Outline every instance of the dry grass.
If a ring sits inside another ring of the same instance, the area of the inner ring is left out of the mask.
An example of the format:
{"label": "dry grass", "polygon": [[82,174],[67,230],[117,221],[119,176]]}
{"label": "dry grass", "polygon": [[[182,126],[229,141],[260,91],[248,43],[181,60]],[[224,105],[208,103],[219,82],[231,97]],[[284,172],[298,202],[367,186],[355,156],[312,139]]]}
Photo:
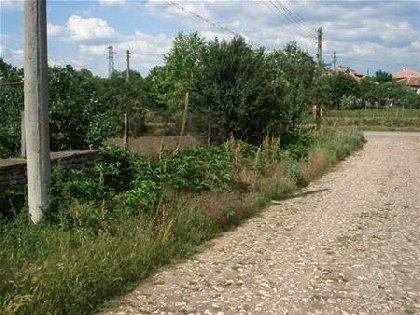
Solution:
{"label": "dry grass", "polygon": [[[191,136],[187,135],[182,137],[176,136],[145,136],[136,138],[128,137],[128,148],[132,151],[137,153],[146,155],[157,154],[163,149],[168,150],[175,150],[179,147],[180,150],[197,147],[199,145],[199,141],[195,138]],[[123,148],[123,138],[116,138],[109,140],[109,142]]]}

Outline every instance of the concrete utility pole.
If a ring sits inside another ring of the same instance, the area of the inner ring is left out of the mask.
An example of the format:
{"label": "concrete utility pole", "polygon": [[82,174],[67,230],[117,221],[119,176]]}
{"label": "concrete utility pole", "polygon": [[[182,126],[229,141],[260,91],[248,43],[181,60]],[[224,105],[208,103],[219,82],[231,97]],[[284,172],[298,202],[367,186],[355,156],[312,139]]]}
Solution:
{"label": "concrete utility pole", "polygon": [[114,57],[113,46],[108,46],[108,60],[109,60],[108,64],[109,78],[111,78],[114,72]]}
{"label": "concrete utility pole", "polygon": [[[126,110],[124,116],[124,127],[125,125],[124,134],[124,149],[126,150],[128,147],[128,109],[126,104]],[[127,84],[129,81],[129,76],[130,66],[129,62],[130,56],[129,50],[127,50],[126,53],[126,78]]]}
{"label": "concrete utility pole", "polygon": [[181,131],[179,140],[178,145],[178,149],[180,148],[182,139],[184,135],[188,112],[189,102],[189,92],[186,92],[184,102],[184,108],[182,120]]}
{"label": "concrete utility pole", "polygon": [[321,66],[322,66],[322,27],[319,27],[317,31],[317,57],[318,65]]}
{"label": "concrete utility pole", "polygon": [[47,53],[46,0],[28,0],[24,2],[24,13],[25,17],[24,30],[25,34],[24,39],[24,96],[27,168],[28,184],[28,203],[30,219],[33,223],[38,223],[42,217],[42,210],[48,206],[48,192],[51,174],[49,132],[48,103],[48,68]]}
{"label": "concrete utility pole", "polygon": [[129,79],[130,65],[130,53],[128,49],[126,52],[126,80],[128,83]]}
{"label": "concrete utility pole", "polygon": [[334,52],[333,55],[333,65],[335,69],[336,67],[336,63],[337,59],[336,52]]}
{"label": "concrete utility pole", "polygon": [[[322,27],[319,27],[317,31],[317,59],[319,67],[321,68],[323,64],[322,59]],[[316,106],[316,127],[318,131],[321,127],[322,113],[321,104],[320,106],[319,101],[318,99]]]}

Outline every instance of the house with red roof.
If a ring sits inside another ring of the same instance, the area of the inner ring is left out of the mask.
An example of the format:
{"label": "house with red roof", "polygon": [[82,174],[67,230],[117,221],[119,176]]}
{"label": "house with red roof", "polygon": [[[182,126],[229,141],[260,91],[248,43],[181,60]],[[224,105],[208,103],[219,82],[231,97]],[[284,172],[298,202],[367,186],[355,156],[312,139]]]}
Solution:
{"label": "house with red roof", "polygon": [[420,76],[420,72],[411,69],[403,68],[402,70],[392,74],[393,79],[400,80],[412,77]]}
{"label": "house with red roof", "polygon": [[392,75],[394,79],[405,84],[410,87],[414,90],[419,94],[420,94],[420,72],[419,72],[415,70],[405,68],[402,70],[397,72]]}
{"label": "house with red roof", "polygon": [[331,72],[344,74],[348,75],[354,79],[358,82],[360,82],[363,77],[363,75],[353,70],[348,67],[340,66],[333,68],[330,69]]}
{"label": "house with red roof", "polygon": [[420,94],[420,74],[419,76],[415,76],[409,77],[405,79],[401,80],[401,82],[402,82],[410,87],[418,93],[416,94]]}

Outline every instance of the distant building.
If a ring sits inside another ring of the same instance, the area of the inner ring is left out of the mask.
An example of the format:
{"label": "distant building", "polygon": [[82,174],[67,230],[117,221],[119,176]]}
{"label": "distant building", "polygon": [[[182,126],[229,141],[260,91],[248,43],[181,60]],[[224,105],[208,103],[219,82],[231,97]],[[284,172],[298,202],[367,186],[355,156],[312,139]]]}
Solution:
{"label": "distant building", "polygon": [[330,70],[331,72],[338,73],[347,74],[358,82],[360,82],[363,77],[363,75],[347,67],[341,66],[337,66],[339,67],[331,68]]}
{"label": "distant building", "polygon": [[398,81],[405,84],[410,87],[418,93],[416,94],[420,94],[420,72],[410,69],[404,68],[404,69],[393,74],[393,78]]}
{"label": "distant building", "polygon": [[400,81],[403,82],[403,83],[410,87],[418,93],[416,94],[420,94],[420,75],[418,76],[409,77]]}
{"label": "distant building", "polygon": [[415,77],[420,76],[420,72],[410,69],[404,68],[400,71],[396,72],[392,75],[393,79],[399,80],[406,79],[411,77]]}

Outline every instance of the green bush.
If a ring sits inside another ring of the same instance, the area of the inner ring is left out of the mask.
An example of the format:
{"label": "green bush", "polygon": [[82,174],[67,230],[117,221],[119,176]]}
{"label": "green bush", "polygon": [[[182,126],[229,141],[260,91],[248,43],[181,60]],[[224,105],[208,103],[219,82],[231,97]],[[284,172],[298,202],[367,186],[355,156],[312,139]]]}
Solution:
{"label": "green bush", "polygon": [[281,163],[281,167],[283,176],[290,178],[298,187],[305,187],[307,186],[309,182],[305,175],[303,171],[300,163],[295,160],[286,160],[282,162]]}
{"label": "green bush", "polygon": [[141,214],[146,214],[150,217],[154,216],[163,197],[162,191],[157,185],[154,181],[148,180],[141,181],[136,181],[136,188],[116,195],[113,199],[113,207],[117,212],[125,217],[137,216]]}
{"label": "green bush", "polygon": [[[212,148],[201,148],[174,153],[164,152],[158,157],[144,157],[112,147],[104,150],[103,161],[79,171],[66,172],[63,168],[56,168],[52,191],[54,204],[49,215],[55,220],[47,220],[37,225],[27,225],[27,214],[22,211],[12,223],[0,225],[0,307],[5,314],[84,314],[95,310],[104,300],[125,292],[130,284],[146,277],[158,267],[173,258],[188,257],[198,245],[253,214],[273,199],[284,197],[298,187],[305,186],[308,182],[307,167],[319,159],[332,162],[319,164],[318,175],[335,161],[363,144],[363,134],[355,132],[317,134],[306,158],[297,161],[291,152],[280,151],[276,142],[263,144],[260,148],[236,143]],[[260,168],[267,168],[274,162],[280,162],[281,172],[273,173],[271,179],[255,191],[244,195],[235,184],[238,179],[235,159],[239,159],[238,166],[254,170],[255,164]],[[181,192],[187,193],[199,201],[206,191],[212,194],[204,208],[199,202],[183,199]],[[214,208],[218,203],[220,207],[217,213]],[[223,190],[233,191],[221,194]]]}

